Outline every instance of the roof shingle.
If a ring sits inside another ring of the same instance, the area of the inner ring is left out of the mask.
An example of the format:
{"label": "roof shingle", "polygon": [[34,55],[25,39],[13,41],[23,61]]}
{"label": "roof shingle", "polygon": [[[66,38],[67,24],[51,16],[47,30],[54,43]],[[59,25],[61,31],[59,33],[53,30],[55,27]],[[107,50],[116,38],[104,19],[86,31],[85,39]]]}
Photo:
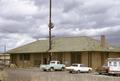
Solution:
{"label": "roof shingle", "polygon": [[[32,42],[32,43],[27,44],[23,46],[21,46],[19,47],[8,51],[8,53],[34,53],[47,52],[66,52],[81,51],[110,51],[108,48],[105,48],[101,47],[100,41],[96,40],[86,36],[82,36],[80,37],[71,37],[57,38],[53,38],[52,41],[52,49],[49,51],[48,48],[49,50],[48,46],[49,47],[48,39],[44,40],[40,40]],[[119,51],[120,53],[120,50],[116,50]],[[114,50],[110,50],[112,51]],[[114,51],[115,53],[115,50]]]}

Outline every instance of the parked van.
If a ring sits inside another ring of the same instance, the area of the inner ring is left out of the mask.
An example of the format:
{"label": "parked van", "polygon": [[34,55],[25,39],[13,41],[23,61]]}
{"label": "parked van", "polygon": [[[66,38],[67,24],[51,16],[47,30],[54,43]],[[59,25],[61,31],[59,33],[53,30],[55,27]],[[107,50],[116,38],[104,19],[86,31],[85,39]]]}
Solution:
{"label": "parked van", "polygon": [[101,67],[99,67],[95,70],[100,74],[120,74],[120,58],[108,58],[104,65]]}

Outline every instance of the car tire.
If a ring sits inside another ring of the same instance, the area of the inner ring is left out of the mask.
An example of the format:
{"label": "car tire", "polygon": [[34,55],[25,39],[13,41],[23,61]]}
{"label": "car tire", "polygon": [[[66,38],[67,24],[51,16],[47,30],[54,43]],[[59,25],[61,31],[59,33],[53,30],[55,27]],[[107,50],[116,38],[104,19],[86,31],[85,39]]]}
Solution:
{"label": "car tire", "polygon": [[72,73],[72,71],[69,71],[69,73]]}
{"label": "car tire", "polygon": [[64,71],[66,69],[63,67],[62,66],[61,71]]}
{"label": "car tire", "polygon": [[73,71],[69,71],[69,73],[74,74],[76,72],[72,70]]}
{"label": "car tire", "polygon": [[93,71],[89,69],[88,72],[89,73],[91,73]]}
{"label": "car tire", "polygon": [[72,74],[76,73],[76,72],[72,70],[71,72]]}
{"label": "car tire", "polygon": [[48,71],[44,69],[43,71]]}
{"label": "car tire", "polygon": [[52,66],[50,69],[51,72],[55,70],[54,69]]}
{"label": "car tire", "polygon": [[99,75],[102,75],[101,71],[100,73],[99,71]]}
{"label": "car tire", "polygon": [[77,72],[78,74],[82,72],[80,71],[79,69]]}

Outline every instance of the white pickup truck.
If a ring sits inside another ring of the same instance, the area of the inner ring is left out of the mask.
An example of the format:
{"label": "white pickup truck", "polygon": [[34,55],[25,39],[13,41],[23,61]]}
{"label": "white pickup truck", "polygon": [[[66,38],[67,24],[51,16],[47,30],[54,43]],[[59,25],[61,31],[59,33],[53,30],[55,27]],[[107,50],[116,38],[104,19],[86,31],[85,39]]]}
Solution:
{"label": "white pickup truck", "polygon": [[60,64],[60,62],[58,61],[50,61],[50,64],[44,65],[40,65],[40,69],[44,71],[52,71],[59,70],[63,71],[65,69],[65,65],[64,64]]}

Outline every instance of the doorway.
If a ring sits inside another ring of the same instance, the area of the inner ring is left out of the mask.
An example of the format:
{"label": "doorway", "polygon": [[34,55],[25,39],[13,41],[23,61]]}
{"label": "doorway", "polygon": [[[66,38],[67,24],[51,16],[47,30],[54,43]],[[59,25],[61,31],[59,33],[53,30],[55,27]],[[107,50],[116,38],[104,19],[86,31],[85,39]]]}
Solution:
{"label": "doorway", "polygon": [[71,64],[76,63],[81,63],[81,53],[79,52],[73,52],[75,53],[71,53]]}

